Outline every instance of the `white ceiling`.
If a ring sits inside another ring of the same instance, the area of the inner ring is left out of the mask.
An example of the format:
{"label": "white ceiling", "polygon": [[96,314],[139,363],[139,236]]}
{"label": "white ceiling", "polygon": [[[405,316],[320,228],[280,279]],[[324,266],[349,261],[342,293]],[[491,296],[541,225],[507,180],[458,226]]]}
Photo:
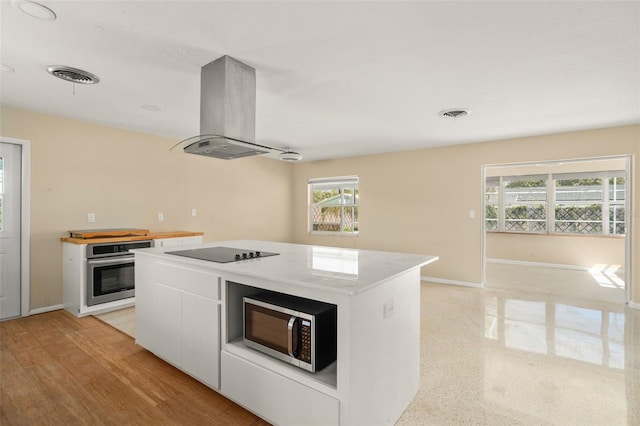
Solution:
{"label": "white ceiling", "polygon": [[[1,104],[170,137],[178,141],[199,134],[200,67],[226,54],[257,69],[256,142],[279,148],[290,147],[303,153],[306,161],[640,123],[640,1],[569,1],[369,2],[347,1],[310,2],[122,1],[38,1],[58,14],[55,21],[38,20],[21,12],[8,0],[1,0],[1,62],[14,68],[16,72],[1,72]],[[48,75],[48,65],[68,65],[99,75],[101,83],[91,86],[76,86]],[[454,107],[472,108],[472,115],[458,120],[440,118],[438,111]],[[142,105],[160,106],[161,111],[147,111]]]}

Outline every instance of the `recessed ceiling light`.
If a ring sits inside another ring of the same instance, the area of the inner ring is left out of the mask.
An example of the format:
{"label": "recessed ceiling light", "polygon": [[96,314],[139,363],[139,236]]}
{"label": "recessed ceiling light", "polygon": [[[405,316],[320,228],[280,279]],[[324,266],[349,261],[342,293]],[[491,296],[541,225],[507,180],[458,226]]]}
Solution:
{"label": "recessed ceiling light", "polygon": [[0,64],[1,66],[1,71],[4,72],[14,72],[15,70],[14,68],[10,66],[3,63],[4,64]]}
{"label": "recessed ceiling light", "polygon": [[27,15],[38,19],[52,21],[56,20],[57,16],[52,10],[45,6],[41,4],[28,0],[12,0],[12,5],[19,10]]}
{"label": "recessed ceiling light", "polygon": [[444,110],[443,110],[438,113],[439,116],[446,118],[452,118],[454,119],[464,117],[468,115],[472,112],[470,109],[466,108],[452,108]]}
{"label": "recessed ceiling light", "polygon": [[162,110],[161,107],[154,105],[142,105],[141,108],[152,112],[158,112]]}
{"label": "recessed ceiling light", "polygon": [[56,77],[73,83],[84,84],[95,84],[100,81],[99,77],[91,73],[75,68],[64,66],[57,65],[55,66],[50,66],[46,69],[50,74]]}

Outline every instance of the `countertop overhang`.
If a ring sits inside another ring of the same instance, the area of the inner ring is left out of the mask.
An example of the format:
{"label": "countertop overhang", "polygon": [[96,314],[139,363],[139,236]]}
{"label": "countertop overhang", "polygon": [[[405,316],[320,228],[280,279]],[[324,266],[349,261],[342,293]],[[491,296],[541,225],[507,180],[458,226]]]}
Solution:
{"label": "countertop overhang", "polygon": [[202,236],[204,232],[176,231],[170,231],[166,232],[151,232],[145,235],[140,235],[116,237],[111,237],[81,238],[63,237],[59,239],[64,242],[75,244],[94,244],[118,242],[139,241],[170,238],[179,238],[195,236]]}
{"label": "countertop overhang", "polygon": [[191,245],[187,248],[191,249],[224,246],[245,250],[256,250],[279,253],[279,255],[262,258],[255,258],[229,263],[220,263],[188,258],[166,253],[178,250],[174,247],[162,247],[131,250],[138,256],[151,256],[173,262],[207,268],[222,274],[226,273],[271,280],[294,285],[317,288],[333,292],[353,295],[363,292],[412,269],[421,267],[438,260],[437,256],[319,246],[249,240],[237,240]]}

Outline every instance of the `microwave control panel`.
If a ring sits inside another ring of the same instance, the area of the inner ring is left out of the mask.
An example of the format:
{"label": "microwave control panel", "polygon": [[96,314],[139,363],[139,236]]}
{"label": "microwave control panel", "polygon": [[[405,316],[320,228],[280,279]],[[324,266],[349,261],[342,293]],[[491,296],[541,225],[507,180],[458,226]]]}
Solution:
{"label": "microwave control panel", "polygon": [[299,359],[307,363],[311,364],[311,333],[312,335],[311,326],[311,321],[302,318],[301,322],[300,331],[301,341]]}

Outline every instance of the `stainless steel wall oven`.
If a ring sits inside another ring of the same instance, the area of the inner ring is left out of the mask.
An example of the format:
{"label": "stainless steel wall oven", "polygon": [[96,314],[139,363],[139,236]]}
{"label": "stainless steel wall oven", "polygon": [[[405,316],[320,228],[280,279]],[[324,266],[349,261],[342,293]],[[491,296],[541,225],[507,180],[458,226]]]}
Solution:
{"label": "stainless steel wall oven", "polygon": [[151,240],[140,241],[94,244],[87,245],[87,284],[86,293],[88,306],[133,297],[135,293],[134,255],[128,250],[142,248],[148,248],[154,246]]}

